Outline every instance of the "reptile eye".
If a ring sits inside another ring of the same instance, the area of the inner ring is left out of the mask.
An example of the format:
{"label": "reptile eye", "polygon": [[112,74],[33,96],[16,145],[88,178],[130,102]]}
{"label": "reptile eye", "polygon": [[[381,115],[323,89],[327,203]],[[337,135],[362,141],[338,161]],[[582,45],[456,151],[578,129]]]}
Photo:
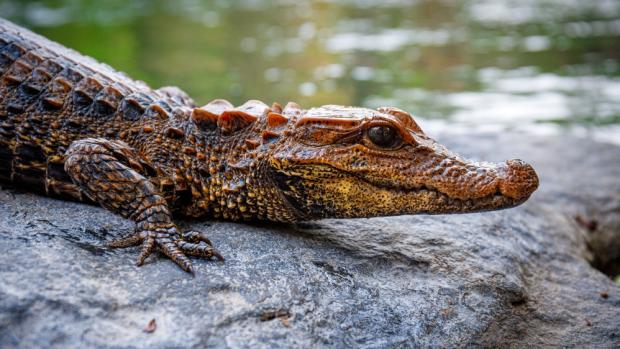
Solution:
{"label": "reptile eye", "polygon": [[395,128],[391,126],[372,126],[367,131],[368,138],[377,146],[383,148],[390,148],[395,146],[400,142],[400,138]]}

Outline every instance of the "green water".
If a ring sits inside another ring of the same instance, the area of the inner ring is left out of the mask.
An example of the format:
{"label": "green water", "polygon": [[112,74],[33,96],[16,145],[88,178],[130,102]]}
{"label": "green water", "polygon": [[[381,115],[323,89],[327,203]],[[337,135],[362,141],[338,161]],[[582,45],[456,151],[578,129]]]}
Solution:
{"label": "green water", "polygon": [[66,0],[46,1],[0,0],[0,15],[106,63],[154,86],[178,85],[201,104],[215,98],[226,98],[239,105],[248,99],[260,99],[266,102],[294,100],[307,107],[325,104],[362,105],[372,107],[391,105],[406,109],[423,118],[430,127],[443,123],[486,130],[537,129],[546,132],[553,128],[566,128],[614,142],[620,143],[620,1],[533,0],[423,1],[364,0],[334,1],[155,1],[88,1]]}

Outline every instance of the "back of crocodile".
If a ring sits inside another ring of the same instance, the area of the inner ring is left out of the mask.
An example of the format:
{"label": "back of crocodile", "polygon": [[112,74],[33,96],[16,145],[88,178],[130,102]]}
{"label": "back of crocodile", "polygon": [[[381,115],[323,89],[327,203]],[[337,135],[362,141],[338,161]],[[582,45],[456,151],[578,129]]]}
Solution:
{"label": "back of crocodile", "polygon": [[[135,123],[145,119],[148,113],[165,114],[180,105],[161,92],[151,90],[146,84],[132,80],[122,73],[13,24],[0,18],[0,181],[9,181],[46,194],[82,199],[63,169],[65,151],[74,140],[91,137],[101,137],[117,139],[122,130]],[[148,108],[155,104],[158,108]]]}

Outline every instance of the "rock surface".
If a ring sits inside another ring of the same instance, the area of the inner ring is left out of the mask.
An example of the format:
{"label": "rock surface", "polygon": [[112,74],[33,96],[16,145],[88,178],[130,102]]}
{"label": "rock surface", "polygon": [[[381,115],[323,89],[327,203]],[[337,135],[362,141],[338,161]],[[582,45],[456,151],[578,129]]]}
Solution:
{"label": "rock surface", "polygon": [[[0,190],[0,348],[73,348],[96,347],[122,348],[173,347],[365,347],[554,346],[611,348],[620,346],[620,288],[607,276],[590,266],[588,261],[617,258],[620,229],[620,148],[573,138],[543,138],[520,134],[463,136],[445,134],[438,139],[463,155],[485,160],[526,159],[540,172],[541,187],[526,204],[511,210],[467,215],[413,216],[352,220],[328,220],[295,225],[249,224],[185,221],[181,226],[205,231],[227,258],[225,263],[195,260],[196,278],[190,277],[165,258],[152,257],[144,267],[134,267],[137,250],[109,250],[101,247],[105,240],[130,232],[132,224],[97,207],[51,199],[10,189]],[[153,318],[156,324],[152,333],[143,331]]]}

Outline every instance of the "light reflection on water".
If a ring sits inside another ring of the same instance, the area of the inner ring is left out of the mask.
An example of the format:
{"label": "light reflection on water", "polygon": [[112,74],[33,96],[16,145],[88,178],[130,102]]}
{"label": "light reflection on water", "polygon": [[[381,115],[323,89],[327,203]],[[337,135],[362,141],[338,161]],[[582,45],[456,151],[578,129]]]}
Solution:
{"label": "light reflection on water", "polygon": [[615,0],[487,0],[447,1],[361,0],[308,2],[288,0],[203,1],[197,0],[161,1],[48,1],[0,0],[0,14],[64,44],[92,56],[155,86],[178,84],[202,104],[213,98],[227,98],[239,104],[248,99],[261,99],[267,102],[295,100],[308,107],[324,104],[347,104],[375,107],[386,105],[401,107],[425,119],[421,124],[432,131],[449,128],[463,133],[473,129],[493,131],[518,130],[543,133],[572,132],[620,144],[620,2]]}

